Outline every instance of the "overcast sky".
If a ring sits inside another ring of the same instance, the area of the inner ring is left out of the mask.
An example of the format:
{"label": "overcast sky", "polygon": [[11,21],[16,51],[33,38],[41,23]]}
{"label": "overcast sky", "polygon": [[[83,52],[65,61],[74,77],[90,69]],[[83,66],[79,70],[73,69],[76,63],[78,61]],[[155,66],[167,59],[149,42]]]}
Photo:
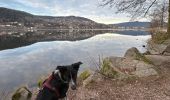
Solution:
{"label": "overcast sky", "polygon": [[129,18],[125,16],[128,16],[124,14],[115,14],[114,8],[104,7],[100,7],[100,1],[102,0],[0,0],[0,6],[24,11],[34,14],[38,15],[57,16],[69,16],[71,15],[84,17],[89,18],[95,21],[100,23],[104,23],[108,24],[129,21]]}

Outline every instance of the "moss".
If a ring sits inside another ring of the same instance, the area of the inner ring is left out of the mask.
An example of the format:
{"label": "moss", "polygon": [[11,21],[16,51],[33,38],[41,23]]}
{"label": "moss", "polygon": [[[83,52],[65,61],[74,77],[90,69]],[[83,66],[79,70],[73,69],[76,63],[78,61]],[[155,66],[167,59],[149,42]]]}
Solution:
{"label": "moss", "polygon": [[86,70],[79,75],[79,79],[83,81],[84,80],[88,78],[91,74],[89,70]]}
{"label": "moss", "polygon": [[137,60],[143,61],[148,64],[153,64],[153,62],[152,62],[148,59],[142,54],[141,53],[137,53],[136,57],[136,61]]}
{"label": "moss", "polygon": [[110,61],[107,59],[106,58],[103,62],[102,66],[100,70],[101,73],[111,78],[115,78],[118,74],[119,73],[115,71],[110,65]]}
{"label": "moss", "polygon": [[44,80],[43,79],[39,79],[37,83],[38,87],[41,88],[43,84]]}
{"label": "moss", "polygon": [[[24,86],[25,87],[22,87],[18,88],[12,96],[12,100],[20,100],[22,93],[24,90],[28,91],[27,100],[30,100],[32,96],[31,90],[30,92],[28,88]],[[23,90],[22,91],[22,89],[23,89]]]}

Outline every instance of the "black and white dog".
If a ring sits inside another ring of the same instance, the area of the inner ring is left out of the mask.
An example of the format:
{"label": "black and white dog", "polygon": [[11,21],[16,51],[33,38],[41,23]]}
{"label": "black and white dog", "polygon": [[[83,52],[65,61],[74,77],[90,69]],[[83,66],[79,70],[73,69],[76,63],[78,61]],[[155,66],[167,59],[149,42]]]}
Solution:
{"label": "black and white dog", "polygon": [[82,63],[83,62],[78,62],[71,65],[63,66],[57,66],[56,70],[52,72],[52,74],[49,78],[44,81],[42,89],[40,90],[37,96],[36,100],[57,100],[63,98],[65,98],[69,87],[69,83],[71,83],[71,89],[74,90],[76,89],[76,85],[77,75],[79,68]]}

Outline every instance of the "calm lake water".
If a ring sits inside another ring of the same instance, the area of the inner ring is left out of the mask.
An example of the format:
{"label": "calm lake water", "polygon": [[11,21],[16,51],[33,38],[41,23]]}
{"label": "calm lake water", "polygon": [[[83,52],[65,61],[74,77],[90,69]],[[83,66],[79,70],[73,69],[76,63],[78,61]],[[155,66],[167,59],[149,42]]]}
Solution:
{"label": "calm lake water", "polygon": [[92,70],[96,68],[96,63],[98,63],[99,57],[104,58],[108,56],[123,56],[126,50],[131,47],[137,47],[141,52],[145,52],[146,49],[142,47],[142,45],[146,45],[146,42],[149,37],[150,39],[150,35],[144,34],[140,34],[140,32],[134,32],[133,30],[132,34],[128,33],[128,36],[125,31],[124,34],[119,33],[119,32],[115,33],[111,33],[99,34],[94,36],[87,39],[75,41],[61,41],[43,42],[39,42],[28,46],[0,51],[0,89],[11,90],[15,89],[16,87],[28,84],[29,88],[30,87],[36,86],[37,80],[41,77],[47,75],[53,70],[54,70],[57,65],[64,65],[71,64],[78,61],[82,61],[84,63],[81,67],[80,71],[90,68]]}

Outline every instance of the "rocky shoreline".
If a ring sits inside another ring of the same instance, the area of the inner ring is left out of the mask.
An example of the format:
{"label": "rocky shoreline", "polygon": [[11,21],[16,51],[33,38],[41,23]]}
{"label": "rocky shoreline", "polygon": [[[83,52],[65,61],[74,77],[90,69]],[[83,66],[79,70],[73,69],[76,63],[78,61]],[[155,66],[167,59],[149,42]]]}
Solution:
{"label": "rocky shoreline", "polygon": [[[68,97],[72,100],[114,100],[147,100],[169,100],[170,98],[170,77],[169,79],[170,73],[169,74],[170,68],[170,43],[168,39],[164,44],[153,44],[148,43],[148,48],[148,50],[146,53],[142,54],[135,48],[131,48],[125,53],[124,57],[109,57],[105,59],[109,62],[108,66],[111,66],[109,67],[107,72],[101,74],[101,72],[94,72],[86,79],[80,84],[78,89],[76,90],[78,91],[70,91],[68,95]],[[112,77],[113,78],[107,77],[113,73],[114,71],[114,78]],[[112,69],[113,70],[112,72],[108,72]],[[152,45],[152,48],[150,47],[149,46],[150,45]],[[164,46],[164,48],[161,47]]]}
{"label": "rocky shoreline", "polygon": [[[113,56],[105,58],[101,65],[100,69],[94,72],[88,71],[86,71],[79,76],[78,81],[78,89],[75,91],[69,90],[68,95],[69,100],[114,100],[112,99],[121,100],[136,100],[134,99],[143,100],[169,100],[170,98],[170,72],[169,74],[170,68],[170,43],[166,42],[166,44],[150,44],[150,41],[148,44],[148,50],[147,52],[143,54],[138,51],[135,47],[131,48],[125,53],[124,57],[113,57]],[[29,92],[27,91],[22,90],[22,92],[20,92],[21,96],[21,97],[25,97],[25,99],[18,99],[21,100],[28,100],[26,99],[28,96]],[[32,99],[35,99],[38,89],[33,89],[33,94]],[[163,46],[166,46],[162,48],[159,48]]]}

